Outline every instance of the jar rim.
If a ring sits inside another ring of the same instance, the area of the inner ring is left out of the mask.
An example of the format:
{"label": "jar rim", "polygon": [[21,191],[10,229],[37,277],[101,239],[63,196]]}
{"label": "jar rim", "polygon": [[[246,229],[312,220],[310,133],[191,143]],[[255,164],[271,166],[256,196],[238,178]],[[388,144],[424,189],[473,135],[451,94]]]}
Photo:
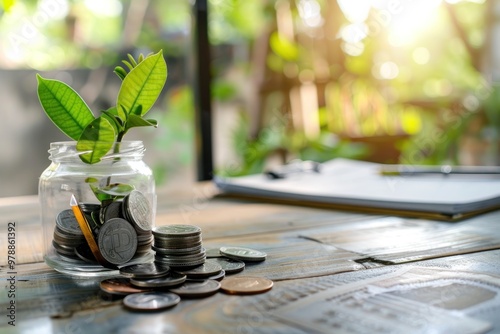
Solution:
{"label": "jar rim", "polygon": [[[122,142],[113,141],[111,145],[119,145],[120,150],[115,153],[112,149],[101,158],[102,161],[114,159],[119,157],[140,158],[143,156],[145,149],[143,141],[139,140],[131,140],[127,141],[120,141]],[[87,152],[83,151],[79,151],[76,149],[77,141],[59,141],[55,142],[50,142],[49,159],[53,161],[56,160],[60,161],[75,158]]]}
{"label": "jar rim", "polygon": [[[50,146],[54,145],[55,146],[71,146],[75,145],[76,147],[77,141],[72,140],[74,141],[60,141],[50,142]],[[115,141],[110,142],[113,143],[126,144],[129,145],[136,144],[138,145],[143,144],[143,141],[141,140],[124,140],[119,142]],[[109,142],[104,142],[107,143],[111,143]]]}

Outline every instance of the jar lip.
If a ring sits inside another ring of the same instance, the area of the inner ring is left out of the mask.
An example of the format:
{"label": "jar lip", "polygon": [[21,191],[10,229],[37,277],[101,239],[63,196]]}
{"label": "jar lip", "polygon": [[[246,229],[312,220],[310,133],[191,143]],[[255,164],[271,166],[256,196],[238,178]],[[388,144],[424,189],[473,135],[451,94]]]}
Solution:
{"label": "jar lip", "polygon": [[[50,146],[75,146],[77,145],[77,141],[58,141],[54,142],[50,142]],[[118,143],[121,145],[131,145],[129,146],[136,145],[143,145],[143,141],[139,140],[123,140],[125,141],[117,142],[116,141],[110,142],[114,144]]]}
{"label": "jar lip", "polygon": [[[142,140],[131,140],[130,141],[112,142],[112,147],[119,145],[120,149],[116,152],[111,149],[111,150],[101,157],[101,161],[112,160],[121,157],[140,158],[144,155],[145,148]],[[57,160],[58,161],[68,160],[69,161],[81,155],[86,153],[86,151],[79,151],[76,149],[77,141],[59,141],[55,142],[50,142],[49,159],[53,161]]]}

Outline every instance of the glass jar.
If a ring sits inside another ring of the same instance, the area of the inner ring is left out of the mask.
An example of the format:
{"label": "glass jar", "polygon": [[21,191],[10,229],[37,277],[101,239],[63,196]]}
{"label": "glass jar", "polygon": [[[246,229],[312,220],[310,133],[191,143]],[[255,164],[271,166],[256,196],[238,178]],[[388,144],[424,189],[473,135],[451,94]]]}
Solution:
{"label": "glass jar", "polygon": [[[84,163],[78,156],[83,153],[76,150],[76,142],[51,142],[49,151],[51,163],[41,175],[39,181],[39,198],[41,213],[45,262],[57,271],[78,276],[101,276],[115,274],[120,266],[136,263],[153,262],[153,254],[151,250],[152,235],[151,230],[154,225],[156,206],[155,182],[152,171],[143,160],[145,148],[141,141],[124,141],[114,144],[109,153],[103,157],[101,161],[95,164]],[[126,235],[113,235],[102,242],[114,243],[124,242],[125,238],[128,246],[133,233],[137,243],[135,251],[128,251],[133,253],[132,258],[124,263],[117,261],[94,261],[103,259],[97,256],[87,236],[92,233],[96,246],[100,247],[99,233],[106,222],[113,218],[123,224],[126,220],[134,228]],[[80,227],[82,222],[78,222],[78,212],[82,213],[79,221],[86,221],[91,233],[84,234]],[[139,204],[139,211],[133,208]],[[144,222],[150,226],[144,227]],[[141,223],[137,216],[143,220]]]}

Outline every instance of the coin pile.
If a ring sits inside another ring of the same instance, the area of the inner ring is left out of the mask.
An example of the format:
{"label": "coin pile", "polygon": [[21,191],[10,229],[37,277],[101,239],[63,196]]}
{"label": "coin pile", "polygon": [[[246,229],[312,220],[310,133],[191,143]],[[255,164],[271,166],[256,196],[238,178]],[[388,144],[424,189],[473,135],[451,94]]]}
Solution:
{"label": "coin pile", "polygon": [[55,250],[62,258],[70,261],[73,259],[79,260],[79,258],[75,252],[75,249],[79,246],[86,243],[85,238],[71,209],[67,209],[59,213],[56,219],[56,225],[54,231],[52,244]]}
{"label": "coin pile", "polygon": [[127,263],[133,259],[137,259],[149,253],[153,240],[151,216],[151,210],[147,198],[139,191],[133,190],[122,200],[113,201],[102,205],[82,203],[77,206],[84,218],[87,229],[83,232],[74,212],[70,209],[62,211],[56,218],[56,226],[54,232],[53,245],[55,250],[63,260],[74,262],[80,260],[91,263],[98,263],[106,267],[114,268]]}
{"label": "coin pile", "polygon": [[[193,265],[196,261],[190,259],[182,265],[183,257],[178,261],[171,261],[173,258],[164,259],[165,254],[160,254],[159,261],[125,266],[120,268],[121,277],[103,280],[100,284],[101,290],[106,297],[111,296],[125,297],[123,303],[126,308],[134,310],[149,311],[158,310],[174,306],[179,303],[180,298],[201,298],[211,296],[220,290],[229,294],[253,294],[265,292],[272,288],[274,282],[264,278],[247,276],[225,277],[245,270],[245,262],[260,262],[266,260],[266,253],[248,248],[236,247],[223,247],[206,252],[201,245],[201,229],[195,226],[185,225],[170,225],[153,229],[155,244],[154,249],[167,250],[167,253],[175,248],[173,260],[176,260],[177,250],[201,247],[197,253],[193,250],[187,251],[188,256],[198,256],[203,253],[203,264]],[[169,239],[165,245],[165,238],[178,238],[175,242],[171,243]],[[192,246],[194,236],[198,237],[197,245]],[[159,235],[160,246],[159,248],[156,241]],[[210,253],[209,258],[205,259],[207,253]],[[174,263],[174,265],[165,264],[167,262]],[[157,306],[153,306],[156,300]]]}
{"label": "coin pile", "polygon": [[156,253],[155,258],[155,262],[161,265],[166,265],[172,267],[195,267],[205,263],[206,256],[206,252],[202,245],[201,228],[191,225],[165,225],[163,226],[155,227],[152,232],[154,237],[154,245],[152,248]]}

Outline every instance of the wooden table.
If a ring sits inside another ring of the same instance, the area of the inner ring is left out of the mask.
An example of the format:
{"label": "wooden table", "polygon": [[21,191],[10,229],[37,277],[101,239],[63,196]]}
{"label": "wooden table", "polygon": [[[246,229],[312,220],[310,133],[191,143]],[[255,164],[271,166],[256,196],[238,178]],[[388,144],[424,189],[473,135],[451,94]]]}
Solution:
{"label": "wooden table", "polygon": [[[72,277],[56,272],[43,262],[37,197],[0,198],[1,271],[2,281],[0,333],[284,333],[336,332],[355,333],[418,333],[422,332],[453,333],[500,332],[500,212],[493,212],[468,220],[454,223],[361,214],[302,207],[240,201],[215,197],[211,185],[205,184],[181,195],[177,193],[159,193],[156,225],[173,224],[192,224],[202,227],[204,247],[208,249],[226,245],[248,247],[264,251],[269,255],[265,262],[247,266],[239,275],[268,277],[275,282],[273,289],[266,293],[249,296],[228,295],[221,292],[204,299],[185,299],[171,309],[150,313],[133,312],[123,308],[122,301],[103,298],[99,289],[99,279],[85,279]],[[15,224],[15,264],[11,269],[8,265],[8,228]]]}

